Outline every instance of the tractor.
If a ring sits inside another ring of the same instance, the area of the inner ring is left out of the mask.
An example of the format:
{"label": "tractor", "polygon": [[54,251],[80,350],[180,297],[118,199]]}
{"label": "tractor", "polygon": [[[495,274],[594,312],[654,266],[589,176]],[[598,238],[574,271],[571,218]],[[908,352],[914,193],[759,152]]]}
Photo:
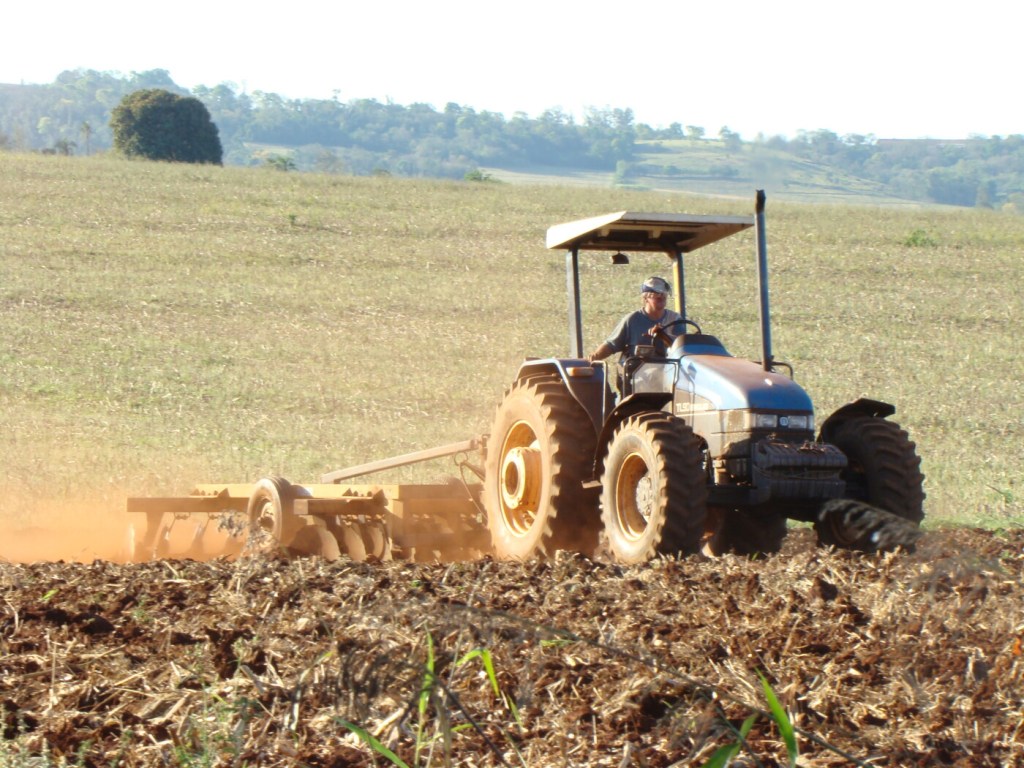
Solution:
{"label": "tractor", "polygon": [[[923,477],[914,443],[892,417],[894,405],[862,398],[837,409],[817,426],[810,396],[794,381],[792,367],[772,356],[764,191],[758,191],[753,216],[720,216],[620,212],[553,226],[547,231],[547,248],[566,250],[570,356],[526,359],[498,406],[486,442],[482,496],[495,557],[520,560],[568,549],[591,555],[604,546],[617,561],[636,564],[662,555],[776,552],[782,547],[789,519],[812,524],[821,544],[868,551],[901,537],[886,534],[887,525],[915,532],[923,518]],[[675,307],[682,320],[652,331],[651,343],[630,348],[616,366],[591,362],[584,356],[579,259],[584,252],[612,253],[613,263],[627,263],[631,253],[662,253],[671,261]],[[685,283],[686,255],[753,226],[755,232],[761,360],[735,358],[717,337],[706,332],[687,315]]]}
{"label": "tractor", "polygon": [[[827,417],[816,432],[811,398],[792,378],[792,367],[775,359],[771,352],[763,192],[758,192],[754,216],[711,216],[622,212],[554,226],[547,231],[547,247],[566,250],[570,357],[527,359],[499,405],[489,435],[328,472],[315,483],[292,483],[276,475],[254,483],[201,483],[186,497],[128,498],[127,511],[146,516],[141,537],[129,526],[127,558],[231,556],[271,551],[328,558],[451,560],[490,554],[503,559],[525,559],[568,550],[594,555],[603,547],[618,561],[632,564],[664,555],[774,552],[780,548],[790,519],[812,523],[822,544],[868,550],[911,544],[923,516],[923,478],[913,442],[890,417],[896,408],[877,400],[858,399]],[[626,252],[666,254],[671,261],[679,321],[653,330],[652,341],[630,349],[614,372],[583,357],[579,257],[587,251],[613,252],[613,261],[629,261]],[[762,360],[739,359],[686,315],[684,256],[754,226],[756,234]],[[352,479],[442,457],[455,457],[460,477],[440,484],[351,484]]]}

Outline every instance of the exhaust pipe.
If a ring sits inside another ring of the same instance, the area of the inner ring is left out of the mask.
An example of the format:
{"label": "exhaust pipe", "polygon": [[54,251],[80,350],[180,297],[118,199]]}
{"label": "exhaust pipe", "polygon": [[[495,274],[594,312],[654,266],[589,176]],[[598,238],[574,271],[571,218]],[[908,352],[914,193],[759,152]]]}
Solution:
{"label": "exhaust pipe", "polygon": [[762,366],[765,371],[771,371],[773,367],[773,360],[771,338],[768,280],[767,251],[765,227],[765,210],[766,196],[764,190],[757,190],[756,194],[755,217],[755,226],[757,250],[759,299],[759,307],[762,353]]}

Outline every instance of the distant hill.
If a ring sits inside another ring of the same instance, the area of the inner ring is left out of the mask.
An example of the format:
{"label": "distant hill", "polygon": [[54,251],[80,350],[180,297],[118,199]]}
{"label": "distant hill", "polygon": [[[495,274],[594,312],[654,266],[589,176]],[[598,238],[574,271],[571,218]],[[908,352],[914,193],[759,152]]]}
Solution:
{"label": "distant hill", "polygon": [[[556,109],[532,118],[519,112],[512,117],[451,103],[440,110],[425,104],[401,105],[370,100],[287,100],[275,94],[238,92],[227,84],[190,91],[206,105],[219,132],[227,165],[267,165],[278,169],[356,175],[376,174],[539,183],[554,180],[564,183],[674,190],[710,195],[747,195],[752,187],[764,188],[782,199],[898,205],[950,205],[1024,212],[1024,136],[984,137],[956,141],[879,139],[870,135],[839,135],[827,130],[800,133],[794,138],[760,136],[748,143],[724,127],[712,138],[700,127],[674,124],[663,130],[636,122],[629,108],[590,109],[581,122]],[[127,94],[142,88],[162,88],[181,94],[191,93],[175,84],[164,69],[122,76],[88,70],[65,71],[50,85],[0,85],[0,149],[75,154],[109,151],[112,143],[110,113]]]}
{"label": "distant hill", "polygon": [[773,198],[799,202],[884,205],[906,207],[919,207],[938,203],[903,198],[892,194],[884,184],[855,176],[835,167],[795,157],[790,153],[751,143],[745,144],[738,150],[729,150],[722,141],[702,139],[696,142],[687,140],[637,141],[635,160],[624,172],[582,172],[573,168],[539,166],[523,169],[485,168],[485,172],[496,180],[512,183],[587,185],[592,186],[614,185],[646,190],[676,191],[709,196],[748,198],[754,188],[766,188]]}

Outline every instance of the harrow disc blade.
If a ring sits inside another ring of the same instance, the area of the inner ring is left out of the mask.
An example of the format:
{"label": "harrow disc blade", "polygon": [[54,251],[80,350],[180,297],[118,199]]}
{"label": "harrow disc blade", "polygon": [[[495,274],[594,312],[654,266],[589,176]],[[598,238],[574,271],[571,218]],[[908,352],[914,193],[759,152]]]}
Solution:
{"label": "harrow disc blade", "polygon": [[121,551],[124,562],[142,562],[154,559],[184,559],[209,560],[220,557],[238,555],[242,546],[242,533],[225,524],[225,520],[218,516],[194,515],[182,518],[169,513],[149,520],[144,530],[134,522],[128,525]]}
{"label": "harrow disc blade", "polygon": [[343,553],[348,555],[355,562],[364,562],[367,558],[367,551],[362,537],[356,527],[351,525],[342,525],[336,531],[337,540]]}
{"label": "harrow disc blade", "polygon": [[300,529],[288,547],[289,553],[298,556],[319,557],[328,561],[337,560],[341,554],[339,543],[333,534],[325,528],[317,525],[308,525]]}

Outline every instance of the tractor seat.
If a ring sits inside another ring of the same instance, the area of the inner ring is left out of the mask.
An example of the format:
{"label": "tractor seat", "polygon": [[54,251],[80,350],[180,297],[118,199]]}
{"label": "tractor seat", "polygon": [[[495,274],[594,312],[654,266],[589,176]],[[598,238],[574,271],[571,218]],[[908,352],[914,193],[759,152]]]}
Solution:
{"label": "tractor seat", "polygon": [[730,356],[721,341],[713,335],[701,333],[689,333],[676,336],[670,348],[669,357],[679,357],[685,355],[700,354]]}

